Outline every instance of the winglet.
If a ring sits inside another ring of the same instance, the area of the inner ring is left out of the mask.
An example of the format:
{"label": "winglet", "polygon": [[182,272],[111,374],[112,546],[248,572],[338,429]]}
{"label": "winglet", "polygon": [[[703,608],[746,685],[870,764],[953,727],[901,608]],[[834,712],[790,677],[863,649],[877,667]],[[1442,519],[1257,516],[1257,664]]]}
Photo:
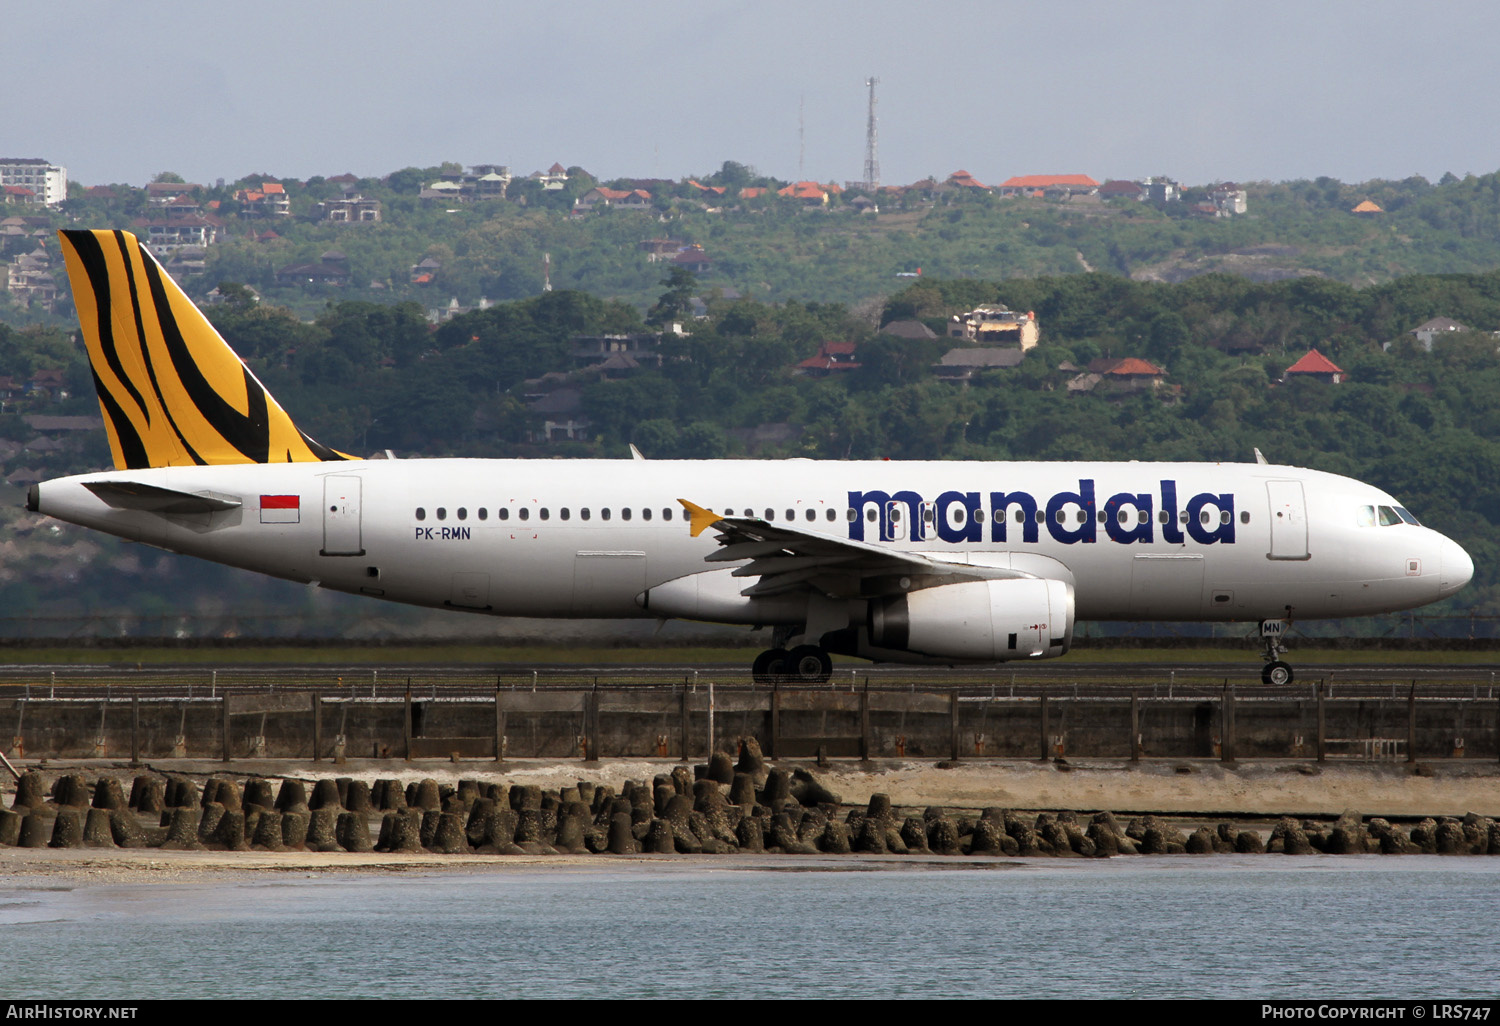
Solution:
{"label": "winglet", "polygon": [[723,519],[720,515],[684,499],[676,500],[688,511],[691,525],[690,531],[691,537],[698,538],[702,531]]}

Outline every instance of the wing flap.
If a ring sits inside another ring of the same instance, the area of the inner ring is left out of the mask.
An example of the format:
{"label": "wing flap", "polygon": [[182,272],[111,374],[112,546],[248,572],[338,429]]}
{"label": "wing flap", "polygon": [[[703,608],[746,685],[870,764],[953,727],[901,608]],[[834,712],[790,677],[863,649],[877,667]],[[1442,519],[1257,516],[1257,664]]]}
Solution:
{"label": "wing flap", "polygon": [[691,515],[694,536],[707,529],[716,533],[721,547],[704,558],[711,563],[747,561],[732,572],[734,577],[759,578],[740,593],[748,597],[763,597],[798,590],[816,590],[834,597],[864,597],[962,580],[1030,578],[1036,575],[1016,569],[950,562],[923,554],[834,536],[796,526],[747,517],[721,516],[685,500],[679,500]]}

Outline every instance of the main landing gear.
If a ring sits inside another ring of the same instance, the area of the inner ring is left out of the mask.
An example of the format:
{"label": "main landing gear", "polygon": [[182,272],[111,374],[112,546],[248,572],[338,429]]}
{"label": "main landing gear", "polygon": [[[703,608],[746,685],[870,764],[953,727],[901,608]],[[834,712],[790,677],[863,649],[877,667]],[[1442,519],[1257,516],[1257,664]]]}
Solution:
{"label": "main landing gear", "polygon": [[1260,635],[1265,644],[1264,657],[1266,664],[1262,670],[1261,679],[1265,685],[1281,686],[1291,684],[1295,675],[1292,667],[1280,658],[1287,648],[1282,641],[1289,621],[1282,619],[1260,621]]}
{"label": "main landing gear", "polygon": [[824,683],[830,678],[832,671],[831,659],[825,650],[816,645],[798,645],[789,650],[779,647],[768,650],[757,656],[752,666],[753,679],[758,683]]}

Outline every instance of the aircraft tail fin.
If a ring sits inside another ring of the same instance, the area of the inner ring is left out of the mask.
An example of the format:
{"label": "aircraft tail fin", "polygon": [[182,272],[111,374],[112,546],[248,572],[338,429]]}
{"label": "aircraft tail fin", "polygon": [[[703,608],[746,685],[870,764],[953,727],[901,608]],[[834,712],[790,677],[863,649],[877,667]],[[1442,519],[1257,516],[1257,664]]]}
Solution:
{"label": "aircraft tail fin", "polygon": [[59,235],[116,469],[247,463],[310,462],[353,458],[315,442],[302,432],[138,239],[128,231],[62,230]]}

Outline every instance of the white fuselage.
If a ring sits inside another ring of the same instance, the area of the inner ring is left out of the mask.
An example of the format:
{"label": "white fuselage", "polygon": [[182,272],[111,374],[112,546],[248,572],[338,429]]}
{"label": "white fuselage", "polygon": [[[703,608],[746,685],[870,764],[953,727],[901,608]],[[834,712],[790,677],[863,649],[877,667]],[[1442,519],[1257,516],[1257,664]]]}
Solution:
{"label": "white fuselage", "polygon": [[[1073,584],[1078,620],[1245,620],[1357,616],[1416,607],[1456,592],[1472,575],[1472,562],[1460,546],[1433,530],[1404,521],[1381,526],[1379,509],[1400,507],[1390,495],[1348,478],[1294,467],[1254,464],[528,460],[425,459],[189,467],[105,472],[43,482],[34,508],[60,519],[164,548],[276,576],[408,603],[510,616],[559,617],[654,617],[642,596],[659,585],[724,566],[703,562],[719,546],[710,531],[693,538],[679,498],[720,513],[761,518],[956,563],[1011,568]],[[237,509],[177,516],[111,506],[83,486],[100,481],[137,483],[239,503]],[[761,611],[743,622],[776,622]]]}

